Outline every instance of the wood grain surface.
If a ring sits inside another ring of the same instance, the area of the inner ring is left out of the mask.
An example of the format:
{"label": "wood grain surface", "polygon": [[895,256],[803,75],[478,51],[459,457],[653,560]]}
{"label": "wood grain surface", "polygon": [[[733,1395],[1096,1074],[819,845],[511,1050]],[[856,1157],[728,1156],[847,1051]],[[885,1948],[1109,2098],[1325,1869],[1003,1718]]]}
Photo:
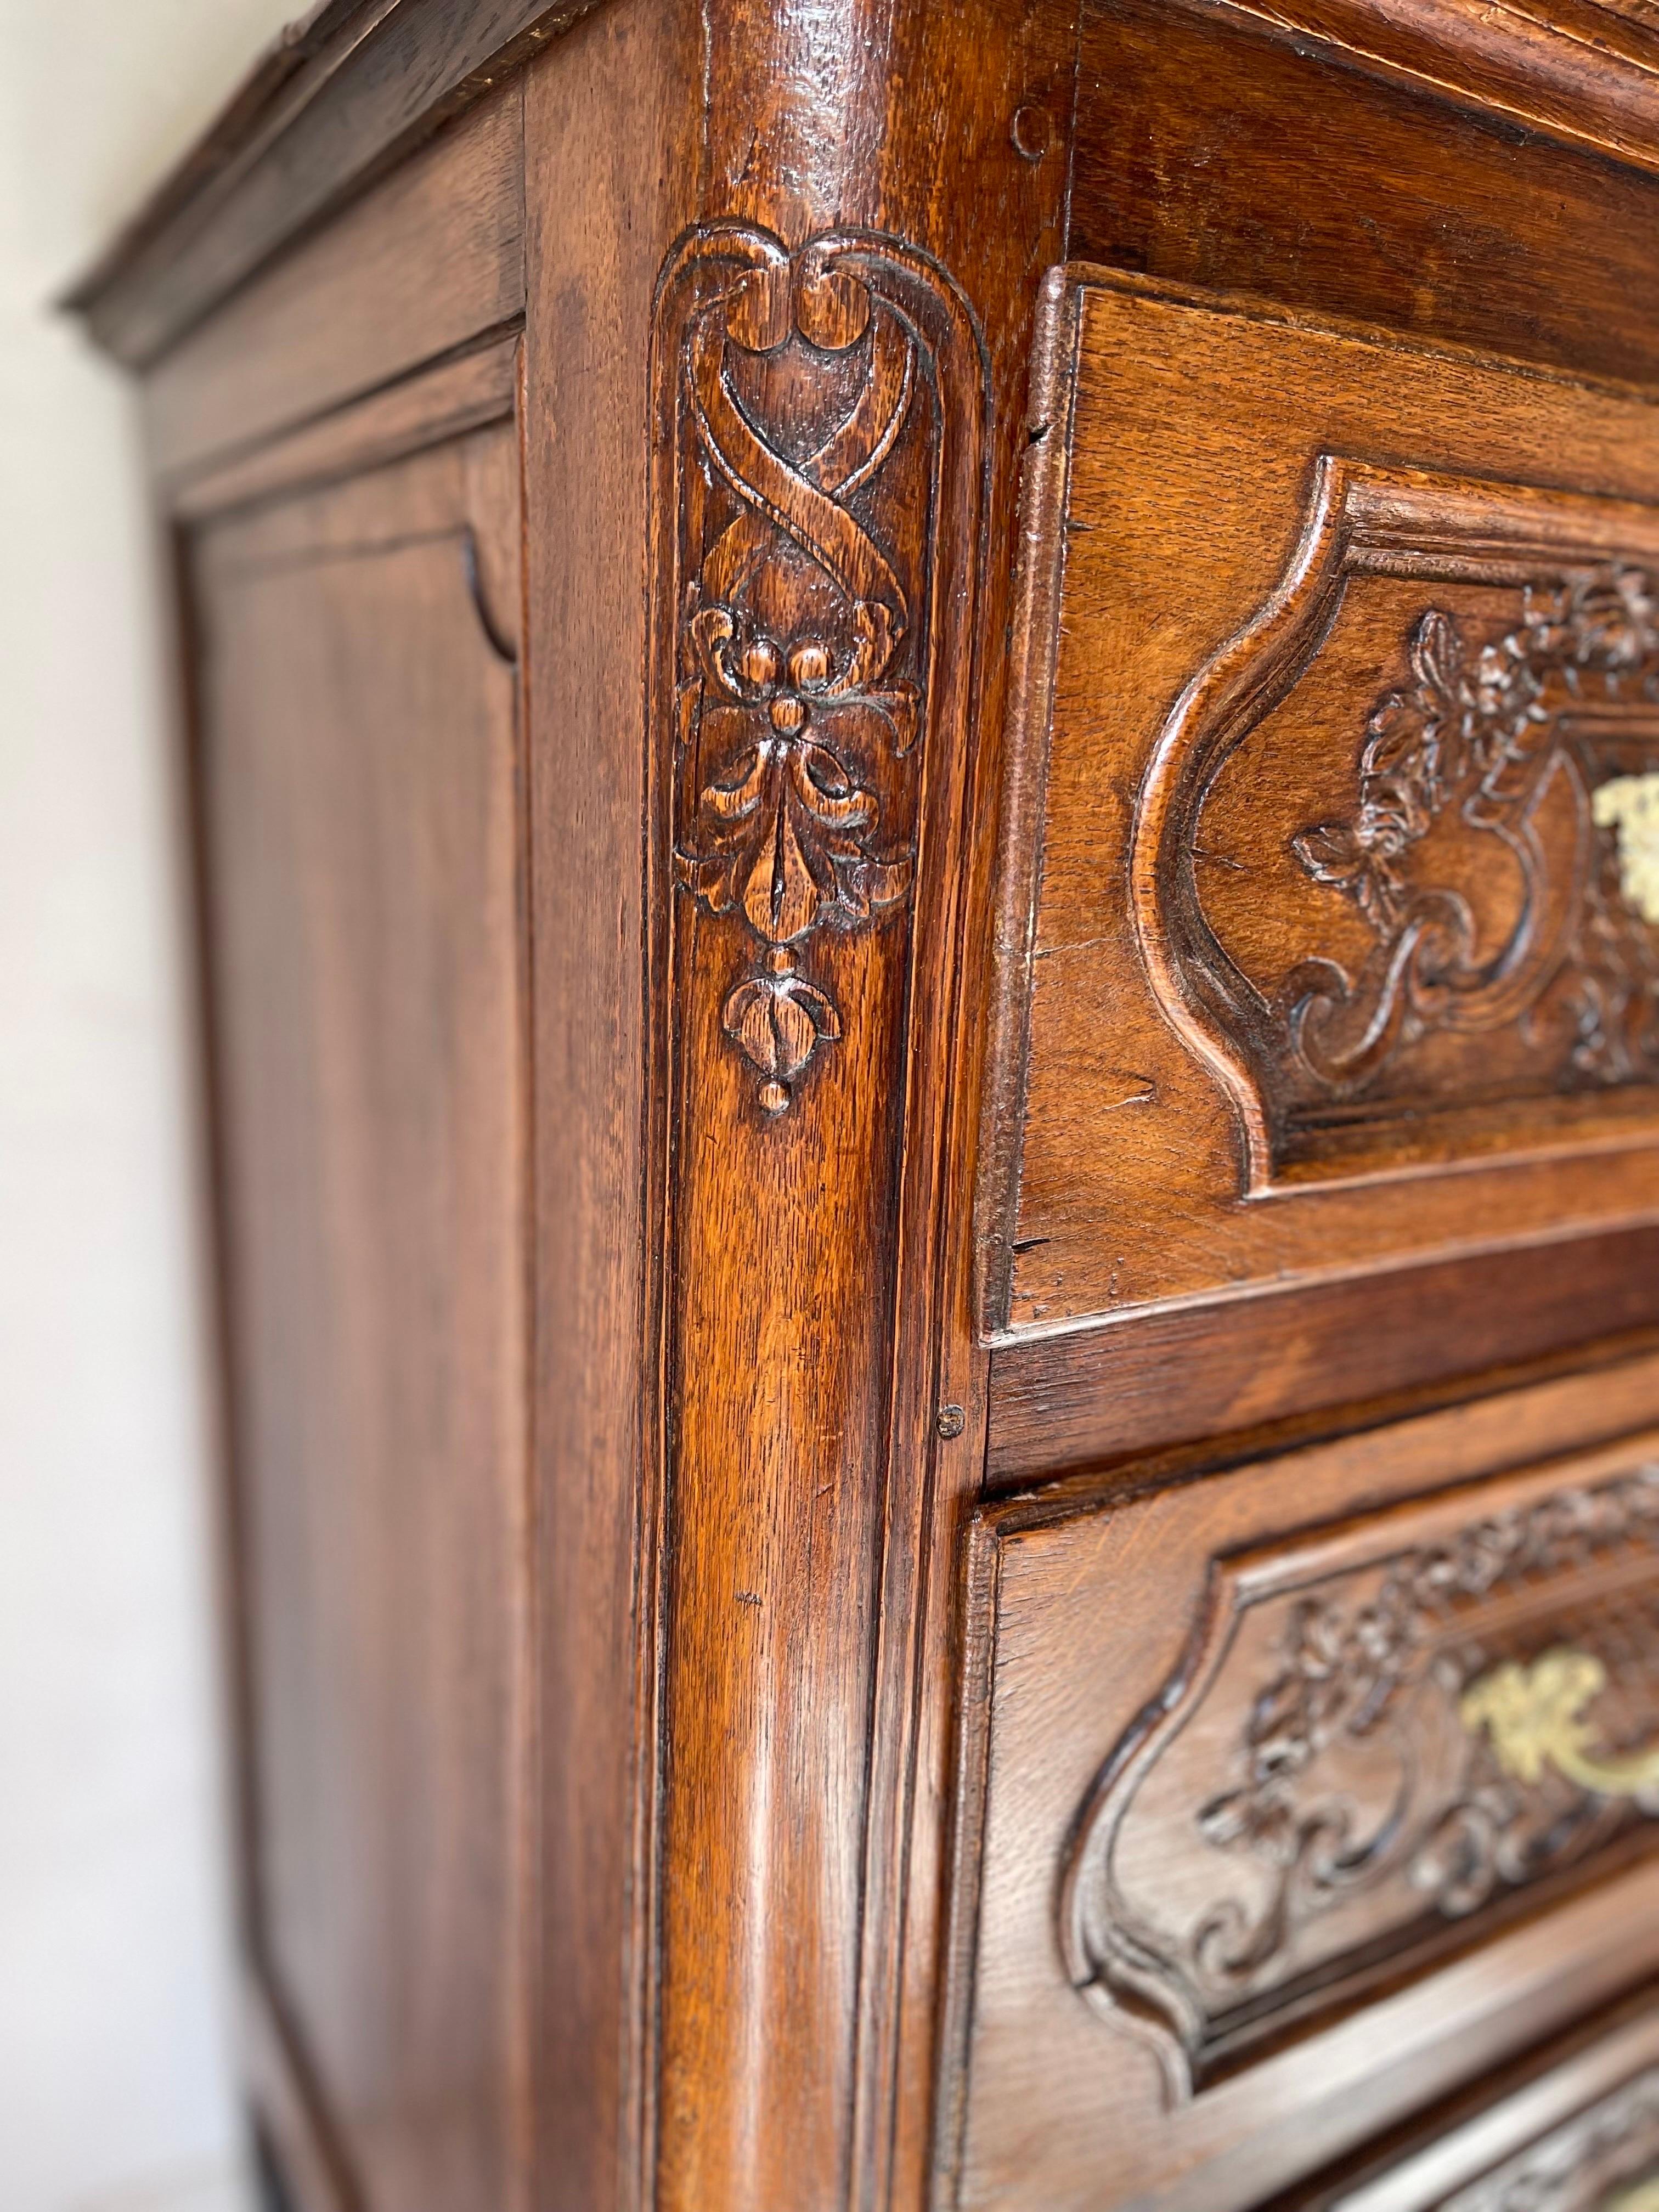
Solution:
{"label": "wood grain surface", "polygon": [[648,2201],[655,1931],[652,1832],[658,1732],[656,1349],[641,1327],[655,1252],[647,1209],[648,1147],[657,1110],[645,1086],[644,894],[647,332],[660,259],[690,216],[690,120],[701,56],[687,17],[632,3],[597,12],[526,79],[530,297],[522,430],[526,476],[529,850],[533,948],[536,1558],[543,1589],[538,1640],[538,2043],[534,2073],[538,2203],[571,2212],[603,2212]]}
{"label": "wood grain surface", "polygon": [[313,420],[522,316],[525,298],[522,88],[515,82],[372,192],[337,224],[279,261],[198,333],[172,349],[146,386],[148,430],[154,466],[169,480],[258,447],[275,433]]}
{"label": "wood grain surface", "polygon": [[273,2016],[302,2055],[356,2198],[427,2207],[510,2199],[520,2155],[525,1909],[518,1844],[526,1686],[524,1014],[515,676],[477,596],[488,589],[513,623],[518,589],[516,441],[489,431],[356,484],[286,503],[204,539],[194,567],[204,653],[201,771],[209,817],[242,1555],[258,1850],[252,1873],[254,1934]]}
{"label": "wood grain surface", "polygon": [[[991,1322],[1017,1328],[1522,1236],[1654,1212],[1656,1064],[1623,1050],[1623,1022],[1646,1036],[1656,1012],[1653,930],[1621,891],[1613,835],[1589,823],[1589,790],[1649,756],[1650,707],[1638,668],[1627,700],[1573,642],[1558,708],[1528,653],[1527,620],[1572,623],[1572,597],[1641,576],[1659,488],[1659,416],[1637,398],[1338,334],[1079,271],[1068,432],[1045,458],[1066,480],[1030,621],[1060,638],[1050,694],[1024,741],[1046,750],[1046,808],[1036,855],[1024,1126],[1006,1245],[988,1264]],[[1436,704],[1431,677],[1474,688],[1486,668],[1528,688],[1524,708],[1498,686],[1489,739],[1477,704]],[[1605,868],[1609,932],[1629,935],[1632,983],[1593,976]],[[1559,777],[1559,714],[1583,726]],[[1419,738],[1426,719],[1446,738],[1428,770]]]}
{"label": "wood grain surface", "polygon": [[1600,1340],[1659,1322],[1659,1233],[1652,1226],[1496,1251],[1259,1295],[1017,1339],[992,1354],[987,1484],[1004,1488],[1060,1470],[1295,1418],[1322,1416],[1401,1392],[1468,1382],[1483,1371],[1557,1352],[1589,1352]]}
{"label": "wood grain surface", "polygon": [[298,2212],[944,2212],[951,2206],[1419,2205],[1646,2157],[1636,1978],[1655,1972],[1647,1808],[1516,1794],[1455,1724],[1480,1662],[1533,1668],[1552,1637],[1606,1672],[1603,1753],[1638,1757],[1652,1733],[1648,1516],[1659,1302],[1659,941],[1638,910],[1640,811],[1596,796],[1659,774],[1658,35],[1646,0],[706,0],[328,1],[292,33],[76,295],[100,341],[145,370],[153,470],[181,563],[225,1339],[251,2106]]}
{"label": "wood grain surface", "polygon": [[279,494],[310,489],[396,461],[417,450],[516,416],[521,381],[521,340],[512,332],[464,352],[424,374],[405,379],[303,423],[291,432],[262,441],[249,452],[184,471],[169,486],[171,511],[179,520],[194,524]]}
{"label": "wood grain surface", "polygon": [[1552,2053],[1554,2063],[1526,2069],[1503,2094],[1449,2114],[1437,2134],[1371,2171],[1340,2179],[1306,2201],[1358,2212],[1408,2212],[1455,2205],[1462,2212],[1511,2202],[1516,2191],[1553,2212],[1606,2202],[1641,2184],[1654,2156],[1655,2063],[1659,2055],[1659,2023],[1650,2003],[1637,2000],[1587,2033],[1581,2031]]}
{"label": "wood grain surface", "polygon": [[[1652,1828],[1645,1815],[1550,1778],[1505,1786],[1487,1744],[1457,1717],[1456,1691],[1508,1649],[1620,1639],[1635,1731],[1651,1735],[1650,1687],[1643,1596],[1653,1565],[1656,1371],[1651,1357],[1589,1380],[1568,1380],[1143,1493],[1082,1481],[985,1510],[973,1540],[955,2018],[963,2048],[961,2165],[942,2202],[1049,2207],[1098,2203],[1103,2140],[1123,2199],[1224,2207],[1271,2196],[1413,2107],[1429,2080],[1442,2092],[1651,1974]],[[1554,1856],[1633,1820],[1598,1877]],[[1235,2001],[1227,2059],[1206,2039]],[[1530,1912],[1511,1911],[1527,1882],[1539,1884]]]}
{"label": "wood grain surface", "polygon": [[139,218],[117,250],[76,286],[64,302],[82,313],[101,344],[132,368],[153,365],[278,252],[367,188],[580,17],[580,0],[549,7],[541,0],[356,0],[356,4],[321,10],[298,68],[278,68],[252,87],[236,123],[198,167],[186,161],[187,191],[163,185],[151,218]]}
{"label": "wood grain surface", "polygon": [[[1659,280],[1644,242],[1659,195],[1659,177],[1542,139],[1491,109],[1449,107],[1422,88],[1382,82],[1360,68],[1333,14],[1334,49],[1310,52],[1303,38],[1274,36],[1259,15],[1133,0],[1091,0],[1081,18],[1070,249],[1073,256],[1168,280],[1240,293],[1293,311],[1346,316],[1394,332],[1466,343],[1504,356],[1652,385]],[[1483,19],[1514,27],[1518,10],[1436,9],[1443,30]],[[1562,34],[1547,43],[1574,69],[1597,70],[1589,42]],[[1387,11],[1366,2],[1363,27],[1346,16],[1359,46]]]}

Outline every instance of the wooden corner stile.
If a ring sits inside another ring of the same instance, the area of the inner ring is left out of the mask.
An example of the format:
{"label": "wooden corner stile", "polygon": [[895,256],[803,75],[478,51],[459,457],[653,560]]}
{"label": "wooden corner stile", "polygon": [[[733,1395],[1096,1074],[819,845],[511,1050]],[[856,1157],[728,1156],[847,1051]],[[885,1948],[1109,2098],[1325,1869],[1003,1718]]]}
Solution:
{"label": "wooden corner stile", "polygon": [[659,990],[650,1020],[667,1106],[662,1204],[665,1473],[660,2203],[766,2204],[838,2202],[847,2194],[875,1802],[869,1733],[883,1641],[902,1620],[879,1601],[892,1469],[898,1454],[926,1462],[931,1406],[899,1378],[932,1372],[944,1042],[951,983],[938,948],[950,938],[972,688],[971,607],[979,549],[985,418],[983,360],[966,304],[928,257],[882,233],[830,230],[793,248],[770,230],[736,222],[699,227],[674,252],[659,293],[653,359],[653,895]]}
{"label": "wooden corner stile", "polygon": [[[973,1142],[974,1024],[963,1008],[985,945],[989,866],[968,832],[1000,726],[1006,590],[989,547],[1012,544],[1016,447],[995,426],[1021,419],[1033,305],[1025,274],[1054,231],[1065,164],[1021,150],[1012,118],[1068,96],[1075,33],[1069,12],[977,26],[975,141],[930,142],[967,49],[858,0],[833,9],[708,9],[703,205],[664,264],[653,330],[648,1041],[660,1114],[651,1209],[664,1258],[649,1338],[662,1374],[661,1755],[652,1862],[659,1870],[655,2202],[666,2212],[910,2204],[925,2193],[934,2037],[930,1954],[939,1936],[948,1697],[922,1663],[948,1613],[956,1514],[939,1499],[975,1489],[983,1447],[983,1360],[972,1328],[968,1229],[945,1212]],[[1015,217],[1018,240],[977,238],[937,178],[970,163]]]}

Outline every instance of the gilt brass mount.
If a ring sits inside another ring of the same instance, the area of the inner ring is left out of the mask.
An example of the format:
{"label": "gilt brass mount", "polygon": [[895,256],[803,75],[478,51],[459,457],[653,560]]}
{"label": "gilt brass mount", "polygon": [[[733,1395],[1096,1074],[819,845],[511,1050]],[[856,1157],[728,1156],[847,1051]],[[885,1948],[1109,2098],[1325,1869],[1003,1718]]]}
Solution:
{"label": "gilt brass mount", "polygon": [[1595,1728],[1584,1711],[1607,1685],[1606,1668],[1594,1656],[1565,1647],[1547,1651],[1529,1667],[1509,1662],[1479,1680],[1462,1697],[1459,1711],[1463,1723],[1473,1734],[1486,1727],[1504,1771],[1527,1784],[1538,1783],[1550,1765],[1578,1786],[1602,1796],[1635,1797],[1659,1789],[1659,1746],[1628,1757],[1599,1759],[1593,1754]]}
{"label": "gilt brass mount", "polygon": [[1659,926],[1659,772],[1616,777],[1597,787],[1593,799],[1594,818],[1598,827],[1614,827],[1618,837],[1621,894],[1626,904],[1650,925]]}

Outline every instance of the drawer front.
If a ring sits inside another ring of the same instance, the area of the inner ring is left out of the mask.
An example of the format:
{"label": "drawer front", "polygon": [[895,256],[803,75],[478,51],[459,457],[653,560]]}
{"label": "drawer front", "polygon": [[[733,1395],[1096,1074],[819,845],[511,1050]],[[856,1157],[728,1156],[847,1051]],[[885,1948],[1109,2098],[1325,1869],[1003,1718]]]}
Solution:
{"label": "drawer front", "polygon": [[1571,2053],[1524,2070],[1525,2079],[1426,2137],[1421,2144],[1362,2176],[1316,2193],[1310,2203],[1322,2212],[1650,2212],[1659,2199],[1659,2013],[1646,2007],[1575,2042]]}
{"label": "drawer front", "polygon": [[1009,943],[1030,947],[1006,978],[1012,1010],[1000,1066],[987,1318],[1014,1330],[1637,1217],[1659,1207],[1659,424],[1648,401],[1516,367],[1303,326],[1091,271],[1055,285],[1038,402],[1054,434],[1038,444],[1024,591],[1023,763],[1008,824]]}
{"label": "drawer front", "polygon": [[972,1537],[955,1977],[947,2052],[945,2162],[963,2206],[1237,2205],[1289,2186],[1659,1966],[1659,1363],[1648,1360],[1142,1494],[1084,1481],[985,1510]]}

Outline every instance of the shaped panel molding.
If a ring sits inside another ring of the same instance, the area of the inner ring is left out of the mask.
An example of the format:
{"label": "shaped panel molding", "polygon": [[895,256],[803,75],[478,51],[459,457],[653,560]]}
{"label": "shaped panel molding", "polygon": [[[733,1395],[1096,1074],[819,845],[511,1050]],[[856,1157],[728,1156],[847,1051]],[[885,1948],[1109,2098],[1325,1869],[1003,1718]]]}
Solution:
{"label": "shaped panel molding", "polygon": [[1652,1354],[1170,1481],[1122,1464],[986,1500],[965,1551],[951,1954],[942,2049],[939,2203],[956,2212],[1085,2212],[1108,2170],[1115,2203],[1196,2207],[1265,2202],[1342,2166],[1358,2189],[1349,2212],[1425,2212],[1659,2060],[1659,2034],[1562,2077],[1454,2154],[1424,2109],[1476,2084],[1648,1986],[1659,1960],[1659,1359]]}
{"label": "shaped panel molding", "polygon": [[[1187,688],[1155,752],[1137,822],[1133,871],[1136,926],[1149,971],[1170,1018],[1229,1091],[1240,1112],[1254,1187],[1322,1157],[1328,1139],[1352,1122],[1659,1079],[1659,928],[1646,909],[1646,781],[1659,762],[1659,511],[1628,503],[1373,466],[1327,456],[1316,465],[1310,518],[1285,579],[1266,608]],[[1293,765],[1263,810],[1258,836],[1290,849],[1304,876],[1333,895],[1327,915],[1290,906],[1240,922],[1212,921],[1204,821],[1206,805],[1233,755],[1278,740]],[[1348,802],[1327,820],[1297,822],[1295,750],[1340,733],[1295,715],[1293,693],[1316,680],[1322,655],[1389,653],[1399,680],[1371,699],[1356,736]],[[1382,580],[1381,608],[1347,604]]]}
{"label": "shaped panel molding", "polygon": [[1659,2200],[1659,2067],[1650,2067],[1477,2181],[1443,2199],[1437,2212],[1651,2212]]}
{"label": "shaped panel molding", "polygon": [[1135,2021],[1158,2040],[1173,2094],[1182,2099],[1263,2043],[1442,1957],[1610,1850],[1659,1841],[1659,1464],[1590,1486],[1553,1489],[1493,1506],[1480,1497],[1403,1509],[1349,1528],[1216,1561],[1198,1640],[1178,1679],[1153,1700],[1152,1718],[1112,1752],[1082,1819],[1063,1887],[1060,1934],[1070,1974],[1085,1996]]}

